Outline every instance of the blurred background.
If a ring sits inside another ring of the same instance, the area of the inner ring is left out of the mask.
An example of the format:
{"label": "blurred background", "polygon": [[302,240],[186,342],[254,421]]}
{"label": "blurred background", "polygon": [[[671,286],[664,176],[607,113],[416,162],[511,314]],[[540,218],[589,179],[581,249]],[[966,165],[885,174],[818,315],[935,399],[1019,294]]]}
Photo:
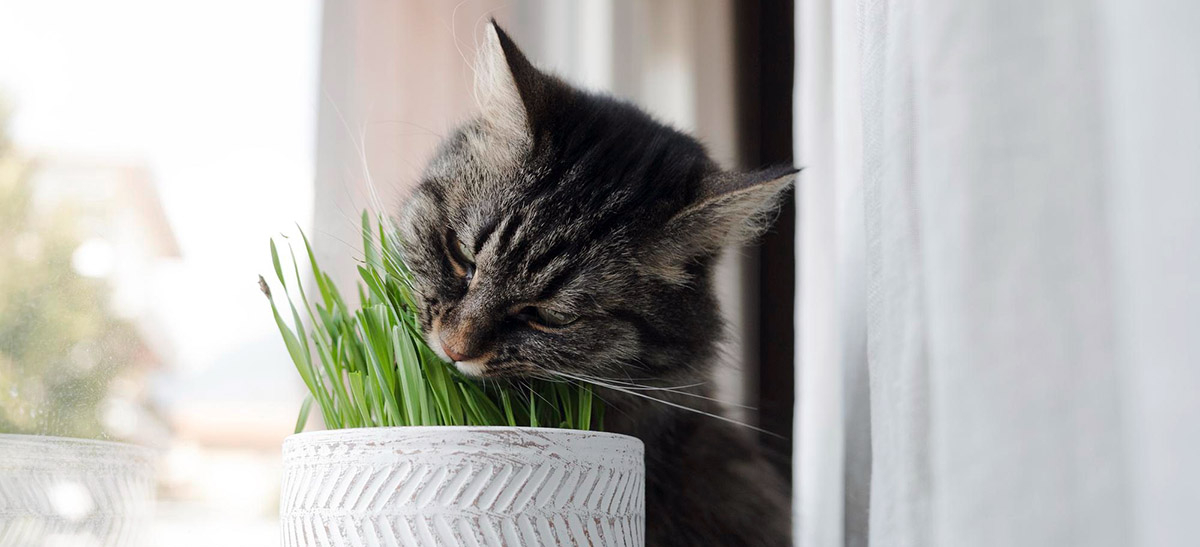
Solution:
{"label": "blurred background", "polygon": [[[148,1],[1,0],[0,5],[0,431],[130,441],[159,449],[158,507],[146,545],[275,545],[280,443],[293,429],[303,390],[254,279],[271,270],[268,239],[302,229],[311,235],[319,258],[344,285],[354,283],[358,215],[364,208],[397,207],[442,135],[473,113],[471,61],[488,17],[495,17],[535,61],[580,86],[630,99],[666,122],[699,136],[722,163],[733,168],[791,163],[793,26],[791,2],[587,0],[334,2],[269,0],[172,3]],[[789,206],[763,246],[732,251],[723,263],[719,285],[731,326],[717,385],[734,417],[778,434],[763,437],[780,469],[789,470],[793,364],[792,320],[794,207]]]}

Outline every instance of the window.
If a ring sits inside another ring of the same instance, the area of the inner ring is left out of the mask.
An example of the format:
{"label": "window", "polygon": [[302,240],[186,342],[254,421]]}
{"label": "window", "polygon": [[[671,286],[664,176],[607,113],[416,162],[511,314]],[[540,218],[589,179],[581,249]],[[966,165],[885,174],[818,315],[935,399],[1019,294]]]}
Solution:
{"label": "window", "polygon": [[[0,4],[0,419],[0,432],[113,440],[151,447],[157,455],[156,508],[145,536],[147,545],[268,545],[278,543],[279,445],[293,429],[303,388],[255,281],[258,274],[271,274],[268,239],[303,229],[311,236],[319,258],[344,285],[354,283],[359,211],[396,206],[447,129],[474,110],[469,62],[486,16],[496,16],[542,65],[589,89],[611,92],[700,137],[726,166],[758,167],[790,161],[790,126],[786,113],[776,125],[763,105],[790,103],[790,52],[790,35],[764,40],[761,29],[789,26],[790,12],[758,11],[727,0],[710,0],[698,11],[691,2],[475,2],[460,6],[429,1],[327,3],[283,0],[193,2],[16,0]],[[791,280],[760,269],[757,251],[729,253],[718,284],[734,333],[718,376],[719,399],[755,407],[762,392],[771,416],[733,407],[734,417],[789,435],[791,345],[757,346],[789,332],[790,305],[768,318],[756,301],[790,292]],[[774,249],[791,249],[790,230],[769,236]],[[776,443],[786,467],[787,439]]]}

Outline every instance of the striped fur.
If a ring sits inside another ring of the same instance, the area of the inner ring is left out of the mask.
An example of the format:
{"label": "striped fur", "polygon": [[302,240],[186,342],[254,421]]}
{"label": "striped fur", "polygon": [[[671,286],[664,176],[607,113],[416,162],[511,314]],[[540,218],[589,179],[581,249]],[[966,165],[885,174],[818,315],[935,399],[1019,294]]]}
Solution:
{"label": "striped fur", "polygon": [[[482,113],[447,138],[425,171],[423,179],[398,218],[406,259],[415,274],[421,323],[432,348],[448,358],[443,345],[464,357],[456,366],[466,374],[496,378],[566,375],[661,387],[703,383],[687,395],[661,390],[644,391],[657,398],[716,414],[720,409],[696,395],[704,395],[723,327],[712,286],[712,267],[721,248],[753,238],[763,229],[795,170],[784,167],[751,174],[722,171],[695,139],[659,123],[630,104],[580,91],[533,67],[494,23],[482,52],[476,92]],[[788,511],[782,482],[761,457],[749,436],[730,424],[618,391],[606,390],[601,395],[610,402],[609,428],[641,437],[647,447],[648,545],[787,545]],[[521,313],[539,305],[578,317],[569,325],[547,328]],[[455,250],[460,241],[474,256],[474,273],[468,278]]]}

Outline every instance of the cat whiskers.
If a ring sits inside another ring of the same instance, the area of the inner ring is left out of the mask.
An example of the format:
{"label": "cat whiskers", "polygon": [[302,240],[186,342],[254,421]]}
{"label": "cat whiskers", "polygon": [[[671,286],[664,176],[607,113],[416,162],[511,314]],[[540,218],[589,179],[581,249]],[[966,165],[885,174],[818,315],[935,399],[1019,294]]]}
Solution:
{"label": "cat whiskers", "polygon": [[[324,94],[334,111],[347,134],[351,135],[350,140],[357,153],[368,192],[368,200],[371,206],[378,211],[385,211],[386,209],[374,183],[366,153],[367,141],[366,124],[362,125],[357,139],[353,138],[353,134],[349,124],[336,102],[328,94]],[[388,215],[379,215],[385,230],[390,233],[395,233],[395,227]]]}
{"label": "cat whiskers", "polygon": [[[725,401],[700,394],[684,391],[686,389],[706,385],[708,382],[700,382],[675,386],[651,386],[635,383],[633,378],[629,376],[628,381],[614,378],[607,378],[577,373],[577,382],[589,383],[598,385],[603,384],[619,384],[623,389],[638,391],[659,391],[706,400],[723,405],[749,410],[758,410],[754,407]],[[540,380],[557,381],[552,377],[539,377]],[[540,370],[546,370],[541,367],[536,367]],[[545,371],[551,374],[555,371]]]}
{"label": "cat whiskers", "polygon": [[755,407],[734,403],[695,393],[684,391],[686,389],[705,385],[708,382],[700,382],[677,386],[649,386],[640,384],[630,381],[623,381],[618,379],[590,376],[581,374],[580,376],[584,381],[594,383],[617,383],[628,389],[638,391],[659,391],[706,400],[723,405],[749,410],[757,410]]}
{"label": "cat whiskers", "polygon": [[685,405],[654,397],[626,387],[598,380],[594,380],[564,372],[545,369],[540,369],[545,373],[606,388],[629,395],[642,398],[669,406],[726,422],[779,438],[785,438],[781,435],[731,418],[689,407]]}

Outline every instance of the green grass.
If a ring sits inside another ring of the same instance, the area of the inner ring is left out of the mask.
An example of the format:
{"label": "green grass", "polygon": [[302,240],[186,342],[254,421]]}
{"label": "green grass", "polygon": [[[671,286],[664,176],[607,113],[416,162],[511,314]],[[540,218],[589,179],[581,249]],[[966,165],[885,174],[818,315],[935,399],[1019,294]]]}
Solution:
{"label": "green grass", "polygon": [[429,426],[433,425],[554,427],[602,431],[604,407],[591,386],[538,380],[490,381],[485,384],[462,375],[432,352],[421,335],[411,288],[411,275],[381,220],[373,222],[365,211],[362,217],[364,261],[358,268],[361,282],[358,286],[360,307],[349,308],[330,276],[319,267],[306,236],[301,232],[305,256],[311,266],[316,292],[311,300],[305,290],[295,252],[288,243],[291,271],[285,271],[274,239],[270,243],[275,274],[284,292],[286,307],[277,304],[265,280],[260,276],[260,287],[267,296],[283,341],[310,395],[302,404],[295,431],[302,431],[315,402],[328,429],[394,426]]}

